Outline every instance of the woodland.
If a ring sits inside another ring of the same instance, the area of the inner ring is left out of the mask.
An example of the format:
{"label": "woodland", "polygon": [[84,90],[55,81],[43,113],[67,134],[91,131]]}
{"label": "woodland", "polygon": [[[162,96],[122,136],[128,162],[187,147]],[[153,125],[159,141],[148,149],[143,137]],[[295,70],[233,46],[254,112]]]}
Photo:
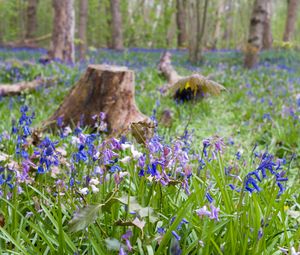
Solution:
{"label": "woodland", "polygon": [[39,255],[101,255],[105,254],[176,255],[229,254],[300,255],[300,5],[300,0],[0,0],[0,254]]}

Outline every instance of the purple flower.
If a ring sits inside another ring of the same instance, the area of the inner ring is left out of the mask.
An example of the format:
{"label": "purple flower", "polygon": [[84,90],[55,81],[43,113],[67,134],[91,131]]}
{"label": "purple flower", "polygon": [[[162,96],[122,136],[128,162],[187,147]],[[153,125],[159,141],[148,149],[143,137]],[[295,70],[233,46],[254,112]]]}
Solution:
{"label": "purple flower", "polygon": [[205,206],[203,206],[203,207],[197,210],[196,211],[197,215],[201,218],[204,216],[208,216],[211,215],[210,211],[206,209],[208,208]]}
{"label": "purple flower", "polygon": [[132,231],[128,230],[130,231],[128,231],[124,234],[123,234],[121,238],[124,240],[125,240],[126,244],[127,247],[129,251],[132,251],[132,247],[130,242],[129,240],[130,236],[131,238],[133,234]]}
{"label": "purple flower", "polygon": [[214,220],[219,221],[218,214],[220,210],[221,209],[217,208],[212,204],[211,203],[210,208],[211,210],[210,219],[216,219]]}

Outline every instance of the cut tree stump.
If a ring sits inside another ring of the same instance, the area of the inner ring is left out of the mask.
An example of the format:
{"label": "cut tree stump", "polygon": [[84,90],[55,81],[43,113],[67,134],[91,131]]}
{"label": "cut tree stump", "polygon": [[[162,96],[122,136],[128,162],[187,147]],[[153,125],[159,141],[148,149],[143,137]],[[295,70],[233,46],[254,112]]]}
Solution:
{"label": "cut tree stump", "polygon": [[54,79],[48,78],[38,78],[38,79],[31,81],[25,81],[13,84],[0,84],[0,97],[11,96],[18,95],[22,93],[23,92],[28,92],[33,91],[40,87],[47,87],[51,86],[54,82]]}
{"label": "cut tree stump", "polygon": [[223,86],[219,84],[200,74],[193,74],[189,76],[184,77],[179,75],[174,68],[171,63],[171,53],[165,52],[162,56],[159,63],[158,68],[159,72],[167,79],[168,82],[161,90],[163,94],[171,95],[174,99],[179,100],[186,101],[204,97],[208,94],[213,95],[219,95],[222,90],[227,90]]}
{"label": "cut tree stump", "polygon": [[43,125],[47,128],[56,129],[58,117],[63,121],[62,126],[79,124],[85,126],[95,127],[96,121],[94,116],[99,116],[101,112],[105,113],[105,120],[107,124],[108,133],[114,135],[118,135],[131,130],[133,135],[140,142],[144,142],[152,136],[154,127],[152,121],[146,116],[142,114],[136,106],[134,94],[134,72],[124,67],[101,65],[89,65],[85,73],[76,84],[65,98],[61,105],[56,111]]}

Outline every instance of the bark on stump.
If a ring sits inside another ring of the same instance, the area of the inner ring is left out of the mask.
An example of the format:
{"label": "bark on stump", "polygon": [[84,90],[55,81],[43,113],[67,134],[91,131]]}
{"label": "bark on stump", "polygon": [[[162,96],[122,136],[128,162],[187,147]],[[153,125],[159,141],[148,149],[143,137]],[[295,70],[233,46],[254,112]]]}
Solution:
{"label": "bark on stump", "polygon": [[121,67],[104,65],[89,65],[85,73],[73,88],[53,115],[45,122],[45,126],[52,129],[56,127],[56,122],[58,118],[63,118],[63,126],[80,123],[80,124],[95,127],[95,118],[92,116],[99,115],[103,111],[106,115],[106,121],[109,133],[113,135],[118,135],[132,128],[132,133],[139,142],[144,142],[152,136],[153,132],[153,125],[149,118],[140,112],[136,105],[134,95],[134,72],[125,67]]}

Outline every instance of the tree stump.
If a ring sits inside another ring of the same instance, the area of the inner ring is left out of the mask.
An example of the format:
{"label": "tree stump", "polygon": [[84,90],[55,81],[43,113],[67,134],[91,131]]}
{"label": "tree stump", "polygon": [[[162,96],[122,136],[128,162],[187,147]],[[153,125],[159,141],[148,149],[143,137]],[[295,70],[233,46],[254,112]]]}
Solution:
{"label": "tree stump", "polygon": [[[109,133],[115,135],[125,132],[131,128],[135,124],[132,132],[134,136],[141,136],[139,139],[143,141],[151,137],[154,128],[149,118],[141,113],[137,107],[135,102],[134,91],[134,72],[124,67],[101,65],[89,65],[85,73],[73,88],[53,115],[45,122],[45,126],[52,129],[56,127],[57,118],[62,118],[63,121],[62,125],[65,126],[72,124],[80,124],[94,127],[96,123],[94,116],[99,116],[101,112],[105,113],[106,117],[105,119]],[[137,130],[137,127],[141,127],[141,130]]]}

